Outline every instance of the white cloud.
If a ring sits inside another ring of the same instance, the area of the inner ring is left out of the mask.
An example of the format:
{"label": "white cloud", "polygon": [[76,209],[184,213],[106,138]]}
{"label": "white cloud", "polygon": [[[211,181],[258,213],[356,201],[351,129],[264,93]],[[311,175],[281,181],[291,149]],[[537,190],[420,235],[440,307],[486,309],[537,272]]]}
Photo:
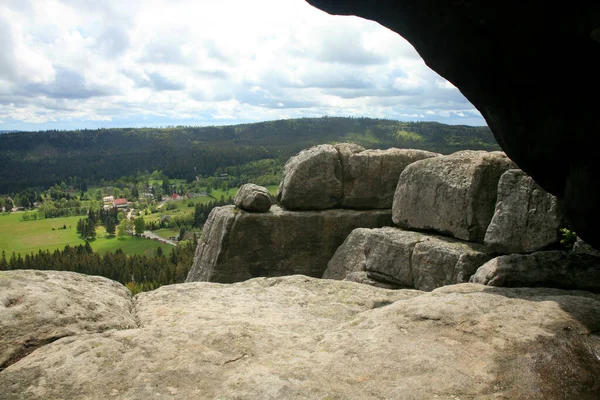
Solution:
{"label": "white cloud", "polygon": [[242,0],[113,0],[84,2],[77,0],[7,0],[0,7],[0,107],[1,129],[31,129],[60,128],[131,125],[140,121],[203,124],[328,115],[347,115],[419,120],[434,119],[444,122],[485,124],[483,118],[453,85],[430,70],[407,41],[376,23],[353,17],[330,16],[300,0],[259,0],[250,2]]}

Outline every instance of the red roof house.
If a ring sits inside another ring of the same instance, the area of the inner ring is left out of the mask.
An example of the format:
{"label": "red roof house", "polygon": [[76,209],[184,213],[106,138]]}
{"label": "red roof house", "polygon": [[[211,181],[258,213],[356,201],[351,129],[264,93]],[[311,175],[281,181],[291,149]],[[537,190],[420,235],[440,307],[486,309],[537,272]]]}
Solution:
{"label": "red roof house", "polygon": [[118,198],[120,199],[115,199],[113,202],[113,206],[118,208],[121,207],[127,207],[129,203],[126,198]]}

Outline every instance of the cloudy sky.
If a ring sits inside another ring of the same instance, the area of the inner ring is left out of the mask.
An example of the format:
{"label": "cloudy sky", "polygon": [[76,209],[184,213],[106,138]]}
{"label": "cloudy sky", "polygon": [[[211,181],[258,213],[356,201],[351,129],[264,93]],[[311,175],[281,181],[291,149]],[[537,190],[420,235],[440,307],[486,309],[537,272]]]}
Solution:
{"label": "cloudy sky", "polygon": [[341,116],[361,116],[419,121],[432,120],[450,124],[486,125],[481,115],[454,86],[428,68],[410,44],[396,34],[373,22],[353,17],[330,16],[300,0],[1,0],[0,5],[0,129],[37,130],[137,126],[193,125],[220,125],[298,117]]}

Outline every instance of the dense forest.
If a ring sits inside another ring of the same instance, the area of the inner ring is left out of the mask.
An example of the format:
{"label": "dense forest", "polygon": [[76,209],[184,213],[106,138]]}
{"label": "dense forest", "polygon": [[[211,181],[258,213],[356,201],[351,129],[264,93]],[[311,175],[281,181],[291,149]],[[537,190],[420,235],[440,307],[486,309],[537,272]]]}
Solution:
{"label": "dense forest", "polygon": [[149,128],[131,128],[65,131],[25,132],[7,133],[0,135],[0,193],[12,193],[33,187],[47,188],[60,181],[78,176],[88,184],[94,184],[103,179],[109,180],[134,174],[139,171],[163,171],[166,176],[192,181],[196,176],[208,176],[232,167],[243,166],[254,161],[270,159],[281,165],[291,156],[303,149],[316,144],[340,142],[353,142],[368,148],[419,148],[447,154],[464,149],[499,150],[491,131],[487,127],[453,126],[432,122],[402,122],[384,119],[323,117],[283,120],[230,126]]}
{"label": "dense forest", "polygon": [[40,251],[23,257],[14,253],[8,258],[3,250],[0,256],[0,270],[29,269],[69,271],[101,276],[118,281],[127,286],[134,293],[154,289],[163,285],[183,282],[192,264],[197,241],[187,241],[172,249],[169,254],[164,254],[160,246],[153,256],[139,255],[126,255],[120,250],[102,255],[94,252],[89,244],[74,246],[66,246],[63,250],[47,251]]}

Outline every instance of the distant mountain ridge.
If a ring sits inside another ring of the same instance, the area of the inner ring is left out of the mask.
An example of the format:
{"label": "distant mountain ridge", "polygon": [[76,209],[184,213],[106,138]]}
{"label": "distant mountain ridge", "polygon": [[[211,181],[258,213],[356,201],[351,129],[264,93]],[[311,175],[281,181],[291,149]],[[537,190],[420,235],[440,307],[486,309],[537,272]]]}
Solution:
{"label": "distant mountain ridge", "polygon": [[341,142],[353,142],[368,148],[416,148],[448,154],[462,149],[493,150],[500,149],[488,127],[456,126],[432,122],[405,122],[380,119],[332,117],[281,120],[228,126],[149,128],[124,128],[89,130],[6,133],[0,136],[0,193],[9,193],[28,187],[46,187],[69,177],[77,176],[94,183],[102,179],[112,179],[142,171],[162,170],[170,177],[192,179],[196,175],[213,175],[217,169],[267,158],[279,159],[282,163],[301,150],[317,144]]}
{"label": "distant mountain ridge", "polygon": [[18,130],[0,130],[0,134],[11,133],[16,133],[21,131]]}

